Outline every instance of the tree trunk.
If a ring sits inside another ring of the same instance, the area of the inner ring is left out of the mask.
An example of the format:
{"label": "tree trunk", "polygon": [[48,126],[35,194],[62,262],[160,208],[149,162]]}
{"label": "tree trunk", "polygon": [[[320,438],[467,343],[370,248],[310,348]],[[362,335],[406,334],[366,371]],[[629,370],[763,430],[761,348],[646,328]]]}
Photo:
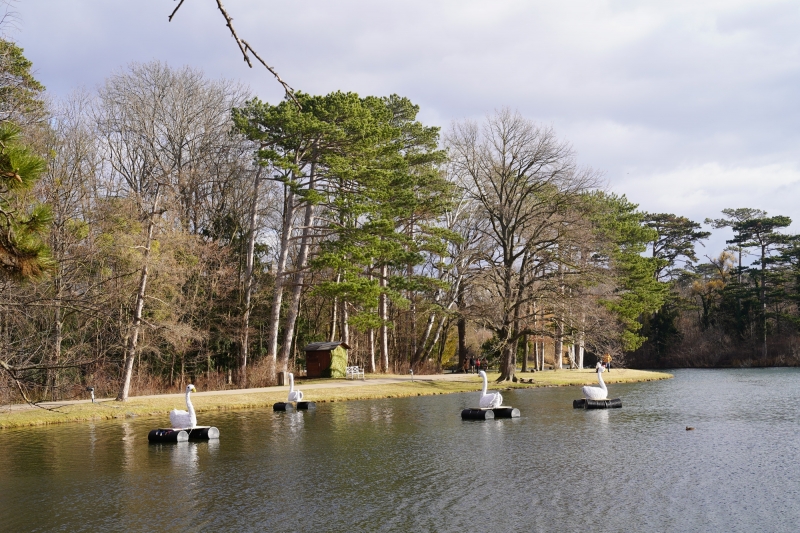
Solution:
{"label": "tree trunk", "polygon": [[245,277],[244,282],[244,310],[242,320],[242,327],[240,349],[238,380],[241,387],[247,387],[247,368],[249,349],[249,321],[251,308],[252,283],[254,256],[255,234],[258,200],[261,172],[260,167],[255,176],[253,188],[253,198],[250,215]]}
{"label": "tree trunk", "polygon": [[[375,328],[370,327],[368,331],[369,357],[369,372],[374,374],[376,371],[376,362],[375,339]],[[374,278],[373,274],[374,268],[374,263],[370,261],[371,264],[369,270],[368,278],[371,283]]]}
{"label": "tree trunk", "polygon": [[447,321],[447,316],[444,314],[442,314],[436,329],[433,339],[426,350],[424,355],[424,359],[429,359],[442,334],[445,322]]}
{"label": "tree trunk", "polygon": [[563,321],[559,318],[557,319],[556,334],[554,356],[554,368],[559,369],[563,368],[562,360],[563,362],[563,340],[564,328]]}
{"label": "tree trunk", "polygon": [[542,371],[544,370],[545,359],[546,347],[544,338],[543,337],[540,341],[539,345],[540,351],[540,366],[539,370]]}
{"label": "tree trunk", "polygon": [[278,341],[285,273],[287,264],[290,238],[292,230],[292,220],[295,208],[294,203],[293,193],[288,186],[284,186],[285,197],[282,230],[279,254],[276,269],[272,305],[267,330],[267,356],[272,359],[273,374],[280,371],[277,367]]}
{"label": "tree trunk", "polygon": [[467,359],[466,334],[466,320],[463,315],[459,315],[457,322],[458,346],[459,367],[463,369]]}
{"label": "tree trunk", "polygon": [[[62,301],[63,273],[61,264],[58,264],[56,272],[53,280],[54,292],[54,323],[53,354],[50,363],[56,366],[60,364],[61,358],[63,339],[63,326]],[[58,383],[58,370],[54,368],[45,370],[45,388],[43,392],[43,398],[47,398],[48,391],[52,400],[57,400],[56,394]],[[63,258],[63,253],[58,255]]]}
{"label": "tree trunk", "polygon": [[[338,316],[339,299],[335,296],[333,300],[330,323],[329,336],[329,342],[334,342],[336,339]],[[341,280],[341,273],[337,272],[336,282],[337,286]]]}
{"label": "tree trunk", "polygon": [[412,358],[411,363],[412,368],[414,368],[421,363],[424,358],[423,355],[427,350],[426,349],[430,335],[433,329],[433,325],[435,322],[436,314],[433,310],[428,318],[423,336]]}
{"label": "tree trunk", "polygon": [[437,368],[440,373],[442,370],[442,364],[443,356],[447,343],[449,330],[452,323],[448,320],[446,325],[443,329],[441,336],[441,340],[439,344],[439,347],[437,355]]}
{"label": "tree trunk", "polygon": [[581,316],[581,323],[578,341],[578,362],[577,360],[578,368],[580,369],[584,368],[585,342],[585,328],[586,316],[584,311]]}
{"label": "tree trunk", "polygon": [[134,310],[132,325],[132,332],[128,339],[124,364],[122,385],[116,399],[118,401],[126,401],[129,395],[132,372],[136,354],[138,339],[140,333],[149,268],[148,264],[151,250],[151,246],[155,224],[155,218],[160,196],[160,185],[157,189],[152,209],[149,217],[147,238],[144,249],[143,262]]}
{"label": "tree trunk", "polygon": [[[515,344],[517,339],[512,336],[515,329],[515,316],[513,311],[505,308],[502,329],[497,332],[498,339],[503,347],[499,365],[500,375],[497,381],[511,381],[515,376],[515,368],[510,345],[512,338]],[[513,299],[514,290],[513,289],[513,261],[507,261],[505,267],[504,293],[503,298],[504,304],[508,305]]]}
{"label": "tree trunk", "polygon": [[409,298],[409,305],[410,331],[408,338],[410,345],[406,354],[411,365],[414,361],[414,357],[417,352],[417,320],[416,305],[414,299],[416,294],[410,290],[408,294]]}
{"label": "tree trunk", "polygon": [[380,347],[381,369],[382,373],[387,373],[389,369],[389,351],[388,346],[389,342],[388,335],[388,295],[385,293],[388,286],[388,265],[381,265],[381,271],[379,285],[382,290],[379,297],[379,317],[381,322],[380,329]]}
{"label": "tree trunk", "polygon": [[526,249],[523,255],[519,268],[519,279],[516,291],[513,287],[514,260],[507,260],[505,267],[505,302],[515,304],[511,313],[505,310],[506,316],[503,330],[505,334],[501,340],[510,352],[502,358],[500,370],[501,374],[497,381],[517,381],[516,374],[517,351],[519,340],[521,307],[527,286],[526,281],[526,276],[529,253]]}
{"label": "tree trunk", "polygon": [[341,306],[342,312],[342,342],[350,346],[349,321],[349,315],[347,307],[347,302],[343,301]]}
{"label": "tree trunk", "polygon": [[559,251],[558,258],[559,262],[558,267],[559,278],[561,281],[560,291],[562,298],[562,300],[557,307],[556,318],[557,323],[556,328],[556,334],[554,354],[554,369],[563,369],[563,351],[564,325],[564,314],[562,307],[564,304],[563,299],[565,291],[565,288],[563,284],[563,264],[561,261],[561,255],[562,249],[560,246],[558,250]]}
{"label": "tree trunk", "polygon": [[530,347],[529,338],[527,334],[522,337],[523,343],[523,353],[522,372],[528,372],[528,360],[530,353]]}
{"label": "tree trunk", "polygon": [[370,328],[368,333],[369,337],[368,341],[369,343],[369,373],[375,373],[376,369],[376,362],[375,339],[375,332],[374,328]]}
{"label": "tree trunk", "polygon": [[[523,344],[523,353],[522,372],[528,372],[528,361],[530,354],[530,348],[529,335],[525,334],[522,338]],[[527,310],[526,312],[528,317],[533,317],[533,325],[535,330],[536,325],[535,310],[535,305],[529,302],[526,306]]]}
{"label": "tree trunk", "polygon": [[[295,332],[296,323],[299,312],[306,267],[312,234],[312,225],[314,221],[314,204],[308,202],[305,209],[301,242],[297,260],[294,267],[296,271],[289,309],[286,318],[284,329],[284,341],[279,360],[279,364],[284,372],[288,362],[289,352]],[[310,173],[308,190],[314,190],[315,182],[315,164],[312,162]]]}
{"label": "tree trunk", "polygon": [[[60,283],[55,284],[59,287],[55,304],[54,321],[55,330],[54,337],[53,355],[52,360],[54,365],[59,365],[62,351],[63,335],[63,323],[60,290]],[[58,384],[58,370],[54,368],[46,370],[47,380],[45,394],[46,396],[48,389],[50,392],[53,401],[59,399],[56,397]]]}
{"label": "tree trunk", "polygon": [[516,381],[515,371],[516,369],[516,355],[517,341],[507,341],[504,343],[504,347],[501,351],[501,362],[505,362],[505,364],[501,364],[501,369],[500,367],[501,374],[497,381]]}
{"label": "tree trunk", "polygon": [[337,330],[336,328],[338,316],[338,297],[334,297],[331,312],[331,316],[329,332],[329,342],[332,342],[336,340],[336,336]]}
{"label": "tree trunk", "polygon": [[502,347],[499,365],[500,375],[497,380],[498,382],[507,381],[512,381],[515,379],[516,361],[515,355],[512,350],[516,348],[517,340],[513,338],[512,324],[507,324],[505,328],[498,333],[498,339]]}

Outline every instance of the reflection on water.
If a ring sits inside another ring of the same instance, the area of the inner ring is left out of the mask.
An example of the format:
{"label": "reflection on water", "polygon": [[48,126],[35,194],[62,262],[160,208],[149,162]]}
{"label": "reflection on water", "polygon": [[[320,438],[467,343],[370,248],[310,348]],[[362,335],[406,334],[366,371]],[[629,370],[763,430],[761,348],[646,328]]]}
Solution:
{"label": "reflection on water", "polygon": [[623,398],[622,410],[572,410],[579,388],[504,391],[505,402],[521,409],[521,419],[462,422],[459,411],[474,401],[474,394],[319,404],[316,411],[274,412],[270,409],[206,414],[203,421],[221,428],[219,441],[147,445],[147,432],[158,425],[154,420],[127,420],[0,432],[0,509],[4,531],[43,531],[316,531],[793,531],[800,516],[800,453],[798,438],[800,371],[789,369],[761,370],[678,371],[673,381],[609,386],[610,396]]}
{"label": "reflection on water", "polygon": [[135,467],[135,460],[137,440],[135,430],[131,423],[127,422],[122,423],[123,436],[121,437],[124,461],[123,459],[123,465],[126,470],[133,470]]}

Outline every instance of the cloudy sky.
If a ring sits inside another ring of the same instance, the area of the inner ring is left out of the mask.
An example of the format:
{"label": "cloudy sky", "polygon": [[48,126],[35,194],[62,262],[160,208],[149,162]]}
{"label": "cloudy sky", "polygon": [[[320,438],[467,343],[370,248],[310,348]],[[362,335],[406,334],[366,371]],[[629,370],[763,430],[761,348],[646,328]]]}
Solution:
{"label": "cloudy sky", "polygon": [[[339,90],[378,95],[402,94],[421,106],[421,120],[446,128],[456,119],[479,119],[501,107],[512,107],[528,118],[553,126],[559,135],[573,144],[581,163],[602,171],[610,190],[623,194],[647,211],[680,213],[699,222],[727,207],[753,207],[794,218],[793,231],[800,231],[800,80],[800,2],[772,0],[245,0],[224,0],[238,33],[296,89],[318,94]],[[177,4],[172,0],[26,0],[16,3],[17,28],[9,33],[25,50],[39,78],[53,95],[64,96],[77,87],[96,88],[106,77],[130,63],[156,60],[202,68],[208,76],[242,80],[262,99],[276,103],[283,95],[280,87],[263,68],[248,69],[212,0],[187,0],[171,23],[166,19]],[[720,230],[700,253],[717,254],[731,236]]]}

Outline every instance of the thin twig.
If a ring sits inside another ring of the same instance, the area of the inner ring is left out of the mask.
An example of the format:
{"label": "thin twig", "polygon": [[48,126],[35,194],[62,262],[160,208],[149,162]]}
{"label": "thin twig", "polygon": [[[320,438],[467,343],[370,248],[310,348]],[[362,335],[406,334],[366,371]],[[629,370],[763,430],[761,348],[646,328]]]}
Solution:
{"label": "thin twig", "polygon": [[185,0],[180,0],[180,1],[177,7],[176,7],[168,18],[169,23],[170,22],[182,5],[184,1]]}
{"label": "thin twig", "polygon": [[283,86],[286,94],[295,104],[300,110],[301,105],[295,96],[294,91],[278,74],[273,68],[268,65],[246,41],[242,40],[241,42],[245,45],[246,49],[250,51],[263,66],[269,70],[280,84]]}
{"label": "thin twig", "polygon": [[50,408],[39,405],[35,402],[29,399],[24,390],[20,381],[16,376],[15,372],[11,371],[4,367],[3,369],[7,371],[18,390],[20,394],[26,403],[33,407],[36,407],[45,410],[53,412],[57,412],[60,406],[54,408]]}
{"label": "thin twig", "polygon": [[17,372],[21,371],[41,369],[55,369],[74,368],[88,365],[97,362],[99,358],[90,362],[67,365],[36,365],[24,367],[14,367],[0,360],[0,368],[6,372],[16,386],[21,396],[26,403],[34,407],[53,412],[55,412],[63,406],[57,406],[52,408],[39,405],[39,402],[32,401],[27,395],[22,385],[22,380],[17,376]]}
{"label": "thin twig", "polygon": [[[269,66],[248,43],[239,37],[234,28],[232,23],[232,19],[224,7],[221,0],[216,0],[218,9],[223,16],[230,31],[239,48],[243,55],[244,60],[251,69],[253,66],[249,56],[248,51],[271,73],[284,89],[286,96],[292,100],[299,110],[301,106],[295,95],[294,91],[290,85],[283,80],[273,67]],[[170,22],[180,8],[185,0],[181,0],[168,18]]]}

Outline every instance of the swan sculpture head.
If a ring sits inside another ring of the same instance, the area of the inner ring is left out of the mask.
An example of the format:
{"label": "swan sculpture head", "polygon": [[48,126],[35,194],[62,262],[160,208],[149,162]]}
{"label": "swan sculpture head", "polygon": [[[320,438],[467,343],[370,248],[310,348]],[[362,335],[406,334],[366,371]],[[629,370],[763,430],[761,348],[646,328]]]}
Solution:
{"label": "swan sculpture head", "polygon": [[487,393],[488,380],[485,372],[482,370],[478,372],[482,379],[482,386],[481,395],[479,403],[479,408],[494,408],[502,406],[502,395],[498,392]]}

